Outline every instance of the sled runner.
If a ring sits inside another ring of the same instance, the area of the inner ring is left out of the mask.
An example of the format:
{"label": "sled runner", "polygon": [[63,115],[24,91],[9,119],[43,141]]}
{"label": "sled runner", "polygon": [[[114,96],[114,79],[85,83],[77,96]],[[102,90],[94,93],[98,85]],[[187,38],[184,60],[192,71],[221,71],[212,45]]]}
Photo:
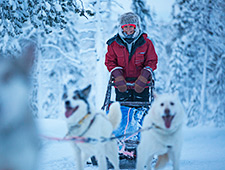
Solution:
{"label": "sled runner", "polygon": [[[121,106],[122,118],[120,125],[118,129],[114,131],[114,135],[116,136],[120,136],[121,137],[117,139],[119,148],[120,168],[123,169],[135,169],[136,159],[136,148],[139,143],[140,135],[139,133],[134,133],[137,132],[142,126],[142,122],[145,115],[147,114],[153,100],[154,80],[152,79],[150,83],[146,84],[149,88],[149,102],[129,101],[120,101]],[[109,81],[108,84],[104,103],[102,107],[102,110],[108,110],[110,105],[114,101],[111,99],[112,87],[116,85],[113,82],[113,77],[111,76]],[[134,84],[128,83],[127,82],[127,86],[134,86]]]}

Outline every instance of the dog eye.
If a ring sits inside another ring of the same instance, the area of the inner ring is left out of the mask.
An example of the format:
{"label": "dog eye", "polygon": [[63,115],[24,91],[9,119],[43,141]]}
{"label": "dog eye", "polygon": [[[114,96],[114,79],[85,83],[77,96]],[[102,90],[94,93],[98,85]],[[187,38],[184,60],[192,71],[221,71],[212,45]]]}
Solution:
{"label": "dog eye", "polygon": [[74,95],[73,98],[74,100],[78,99],[79,96],[78,95]]}
{"label": "dog eye", "polygon": [[159,104],[162,106],[164,106],[164,103]]}
{"label": "dog eye", "polygon": [[170,106],[171,104],[173,107],[174,103],[175,102],[170,102]]}
{"label": "dog eye", "polygon": [[64,93],[62,97],[62,99],[66,99],[68,96],[68,95]]}

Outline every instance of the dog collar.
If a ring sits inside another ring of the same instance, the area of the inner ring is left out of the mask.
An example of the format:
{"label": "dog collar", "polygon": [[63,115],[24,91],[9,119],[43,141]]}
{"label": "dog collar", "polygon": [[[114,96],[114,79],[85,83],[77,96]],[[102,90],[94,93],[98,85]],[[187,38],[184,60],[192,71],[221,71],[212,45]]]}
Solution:
{"label": "dog collar", "polygon": [[[96,115],[98,115],[97,113],[90,122],[89,125],[83,133],[78,136],[81,137],[89,130],[89,129],[93,123],[96,117]],[[89,114],[88,117],[90,114],[89,112]]]}
{"label": "dog collar", "polygon": [[168,130],[162,128],[154,123],[152,123],[152,127],[154,127],[156,129],[163,131],[167,131],[168,135],[170,135],[174,133],[178,130],[180,126],[183,126],[181,124],[177,126],[177,127],[173,129],[168,131]]}
{"label": "dog collar", "polygon": [[157,129],[164,130],[162,128],[154,123],[152,123],[152,126]]}
{"label": "dog collar", "polygon": [[[65,135],[68,136],[70,132],[76,128],[79,128],[85,119],[86,119],[90,116],[90,112],[88,112],[78,123],[78,124],[71,126],[67,134]],[[91,120],[91,125],[93,122],[93,120]],[[84,134],[83,132],[82,135]],[[90,125],[89,124],[89,126],[90,126]],[[89,128],[89,127],[88,126],[88,128]],[[86,130],[85,129],[85,131],[86,131]]]}
{"label": "dog collar", "polygon": [[[162,128],[158,126],[154,123],[152,125],[155,129],[164,130]],[[169,149],[170,149],[174,146],[170,145],[163,145],[165,146]]]}
{"label": "dog collar", "polygon": [[83,123],[84,120],[90,116],[90,113],[87,113],[78,123],[79,125]]}

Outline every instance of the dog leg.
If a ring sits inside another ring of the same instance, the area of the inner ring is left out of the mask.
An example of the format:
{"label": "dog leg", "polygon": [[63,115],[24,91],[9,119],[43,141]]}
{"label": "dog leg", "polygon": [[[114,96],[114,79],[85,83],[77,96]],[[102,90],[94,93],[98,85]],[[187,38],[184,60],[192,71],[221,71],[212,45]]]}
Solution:
{"label": "dog leg", "polygon": [[75,161],[76,169],[79,170],[83,170],[82,164],[81,151],[79,147],[75,144],[73,146],[75,150]]}
{"label": "dog leg", "polygon": [[[140,143],[138,147],[137,148],[137,160],[136,169],[139,170],[143,170],[145,166],[145,165],[150,164],[153,157],[153,154],[151,154],[149,147],[143,143]],[[151,166],[147,166],[148,170],[151,170]],[[149,160],[150,162],[148,162]]]}
{"label": "dog leg", "polygon": [[166,154],[160,155],[159,154],[158,159],[156,163],[155,168],[157,170],[162,168],[165,167],[169,160],[169,158],[168,153],[164,153]]}
{"label": "dog leg", "polygon": [[179,161],[177,160],[173,162],[173,170],[179,170]]}
{"label": "dog leg", "polygon": [[175,151],[171,151],[169,154],[170,159],[172,160],[173,170],[179,170],[179,163],[180,155],[180,151],[176,151],[175,153]]}
{"label": "dog leg", "polygon": [[88,159],[91,155],[86,153],[82,152],[82,168],[83,170]]}
{"label": "dog leg", "polygon": [[151,170],[152,169],[152,165],[153,155],[151,156],[149,156],[146,164],[146,170]]}
{"label": "dog leg", "polygon": [[118,149],[116,141],[110,141],[112,142],[108,142],[106,145],[106,156],[107,156],[109,160],[112,164],[113,165],[115,170],[119,170],[119,162],[118,153]]}
{"label": "dog leg", "polygon": [[106,149],[104,144],[100,144],[96,146],[97,151],[96,156],[95,154],[97,161],[98,159],[98,164],[99,170],[107,170],[107,164],[105,152],[106,152],[105,149]]}
{"label": "dog leg", "polygon": [[101,154],[96,155],[98,162],[98,164],[99,170],[107,170],[107,164],[105,155],[101,153]]}

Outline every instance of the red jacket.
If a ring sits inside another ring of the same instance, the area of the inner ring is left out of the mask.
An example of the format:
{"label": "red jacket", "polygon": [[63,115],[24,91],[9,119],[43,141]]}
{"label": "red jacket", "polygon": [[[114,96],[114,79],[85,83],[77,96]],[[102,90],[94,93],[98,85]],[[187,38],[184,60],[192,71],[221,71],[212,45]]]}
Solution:
{"label": "red jacket", "polygon": [[136,79],[140,74],[142,69],[147,66],[151,67],[152,71],[154,71],[157,67],[158,57],[155,51],[153,44],[151,40],[147,38],[147,34],[143,33],[136,41],[131,50],[130,54],[129,54],[126,43],[120,38],[119,34],[115,35],[114,37],[107,41],[108,46],[108,50],[105,57],[105,65],[106,65],[109,72],[116,67],[122,67],[123,69],[123,74],[125,78],[128,82],[134,82]]}

